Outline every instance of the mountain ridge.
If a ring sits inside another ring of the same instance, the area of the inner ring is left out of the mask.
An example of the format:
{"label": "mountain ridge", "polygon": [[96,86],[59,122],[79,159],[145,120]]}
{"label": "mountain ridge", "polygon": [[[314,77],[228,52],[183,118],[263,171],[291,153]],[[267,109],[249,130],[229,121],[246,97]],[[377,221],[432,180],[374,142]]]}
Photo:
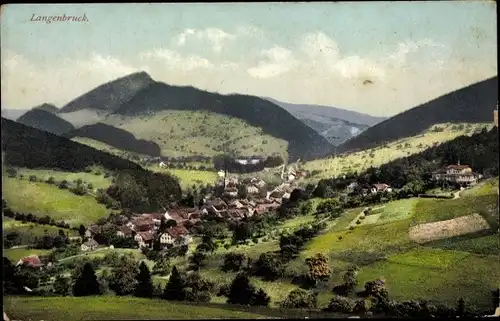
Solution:
{"label": "mountain ridge", "polygon": [[498,102],[498,76],[494,76],[451,92],[396,115],[368,129],[355,137],[350,139],[338,147],[339,152],[348,152],[356,150],[362,150],[399,139],[416,135],[436,124],[443,123],[456,123],[460,122],[471,123],[481,123],[493,121],[493,112]]}

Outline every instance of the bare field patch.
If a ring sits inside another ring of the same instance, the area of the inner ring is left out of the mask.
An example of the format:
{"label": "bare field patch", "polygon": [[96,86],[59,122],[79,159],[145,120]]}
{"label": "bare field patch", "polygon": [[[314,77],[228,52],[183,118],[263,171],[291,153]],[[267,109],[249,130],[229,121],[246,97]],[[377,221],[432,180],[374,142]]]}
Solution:
{"label": "bare field patch", "polygon": [[480,215],[475,213],[476,214],[459,217],[454,219],[436,222],[417,225],[410,228],[409,231],[409,239],[415,242],[421,243],[458,236],[490,229],[490,226],[486,220]]}

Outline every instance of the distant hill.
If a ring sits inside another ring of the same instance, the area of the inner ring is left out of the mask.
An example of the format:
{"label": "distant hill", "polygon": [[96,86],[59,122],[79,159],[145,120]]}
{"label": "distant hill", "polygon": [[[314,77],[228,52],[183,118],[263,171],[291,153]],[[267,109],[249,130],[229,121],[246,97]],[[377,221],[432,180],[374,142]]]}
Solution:
{"label": "distant hill", "polygon": [[76,137],[84,137],[96,140],[119,149],[152,156],[156,157],[161,155],[161,150],[157,143],[149,141],[137,139],[134,135],[124,130],[102,123],[96,123],[98,124],[84,126],[80,128],[70,131],[62,136],[66,137],[70,139]]}
{"label": "distant hill", "polygon": [[344,152],[356,150],[362,150],[407,137],[415,136],[435,124],[442,123],[476,123],[493,122],[493,111],[496,107],[498,100],[498,76],[491,78],[452,92],[392,117],[372,127],[355,137],[347,141],[338,147],[338,152]]}
{"label": "distant hill", "polygon": [[30,110],[31,109],[1,109],[1,117],[11,120],[16,120],[24,114]]}
{"label": "distant hill", "polygon": [[372,126],[386,119],[383,117],[377,117],[361,113],[328,106],[304,104],[294,104],[282,102],[271,98],[266,97],[264,98],[283,108],[327,139],[332,145],[338,145],[355,136]]}
{"label": "distant hill", "polygon": [[137,92],[155,82],[146,72],[137,72],[104,84],[84,94],[73,100],[61,108],[60,113],[66,113],[75,112],[84,109],[91,109],[105,111],[109,113],[120,107],[120,105],[133,97]]}
{"label": "distant hill", "polygon": [[51,105],[45,104],[29,111],[17,119],[17,122],[25,125],[58,135],[68,132],[74,129],[74,126],[69,122],[59,117],[51,111]]}
{"label": "distant hill", "polygon": [[[322,157],[331,153],[333,147],[326,139],[283,109],[267,100],[252,96],[238,95],[224,95],[208,92],[191,87],[172,86],[152,80],[146,72],[139,72],[107,83],[96,88],[72,101],[61,109],[58,115],[71,122],[76,126],[89,125],[99,122],[108,123],[105,117],[122,116],[129,118],[151,117],[156,113],[163,111],[205,111],[238,118],[252,126],[261,128],[263,133],[288,142],[288,156],[293,160],[298,158],[311,159]],[[155,128],[162,140],[168,140],[169,132],[162,132],[162,128]],[[234,133],[227,133],[230,141],[237,133],[237,127]],[[124,124],[121,128],[137,135]],[[230,142],[220,141],[219,146]],[[80,113],[80,117],[76,117],[76,113]]]}
{"label": "distant hill", "polygon": [[34,109],[42,110],[55,114],[59,112],[59,108],[52,104],[45,103],[41,105],[33,108]]}

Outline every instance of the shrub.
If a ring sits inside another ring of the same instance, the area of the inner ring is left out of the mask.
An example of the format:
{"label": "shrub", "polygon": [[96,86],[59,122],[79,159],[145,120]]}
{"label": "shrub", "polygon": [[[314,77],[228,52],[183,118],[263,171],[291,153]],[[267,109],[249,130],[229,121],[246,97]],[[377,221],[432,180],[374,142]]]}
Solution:
{"label": "shrub", "polygon": [[68,182],[65,180],[64,180],[60,182],[59,187],[61,189],[67,189],[68,187]]}
{"label": "shrub", "polygon": [[356,225],[357,223],[358,225],[362,223],[361,222],[359,219],[356,221]]}
{"label": "shrub", "polygon": [[347,313],[352,313],[356,305],[356,301],[352,299],[345,297],[334,295],[328,306],[325,310],[330,312]]}
{"label": "shrub", "polygon": [[353,226],[351,226],[350,225],[349,230],[354,230],[355,227]]}
{"label": "shrub", "polygon": [[36,175],[30,175],[29,177],[29,181],[34,182],[38,181],[37,180],[37,179]]}
{"label": "shrub", "polygon": [[302,289],[296,289],[291,291],[287,297],[287,298],[283,300],[279,305],[283,308],[288,308],[292,309],[295,308],[301,308],[312,309],[317,307],[317,293],[313,293]]}
{"label": "shrub", "polygon": [[48,184],[55,184],[55,180],[54,177],[49,177],[46,182]]}

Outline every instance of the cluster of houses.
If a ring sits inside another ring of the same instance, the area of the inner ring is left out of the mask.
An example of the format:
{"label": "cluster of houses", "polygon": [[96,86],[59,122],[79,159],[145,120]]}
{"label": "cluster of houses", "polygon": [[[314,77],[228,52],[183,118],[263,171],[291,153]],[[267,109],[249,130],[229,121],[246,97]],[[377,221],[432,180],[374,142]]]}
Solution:
{"label": "cluster of houses", "polygon": [[[234,200],[228,203],[220,198],[216,198],[211,201],[206,201],[198,208],[173,208],[168,210],[163,213],[145,213],[136,215],[122,224],[117,231],[117,236],[132,238],[137,242],[140,248],[147,247],[151,248],[155,240],[159,240],[160,246],[165,247],[173,245],[183,245],[191,243],[193,239],[189,229],[206,215],[212,215],[218,218],[236,221],[255,215],[260,215],[266,212],[276,210],[281,206],[281,199],[268,198],[264,199],[258,199],[254,201],[244,200]],[[85,234],[86,241],[81,246],[81,250],[86,252],[95,250],[99,245],[93,238],[96,234],[100,233],[100,227],[96,225],[90,225]],[[175,220],[175,224],[166,224],[171,226],[160,232],[160,227],[162,220],[167,223]]]}

